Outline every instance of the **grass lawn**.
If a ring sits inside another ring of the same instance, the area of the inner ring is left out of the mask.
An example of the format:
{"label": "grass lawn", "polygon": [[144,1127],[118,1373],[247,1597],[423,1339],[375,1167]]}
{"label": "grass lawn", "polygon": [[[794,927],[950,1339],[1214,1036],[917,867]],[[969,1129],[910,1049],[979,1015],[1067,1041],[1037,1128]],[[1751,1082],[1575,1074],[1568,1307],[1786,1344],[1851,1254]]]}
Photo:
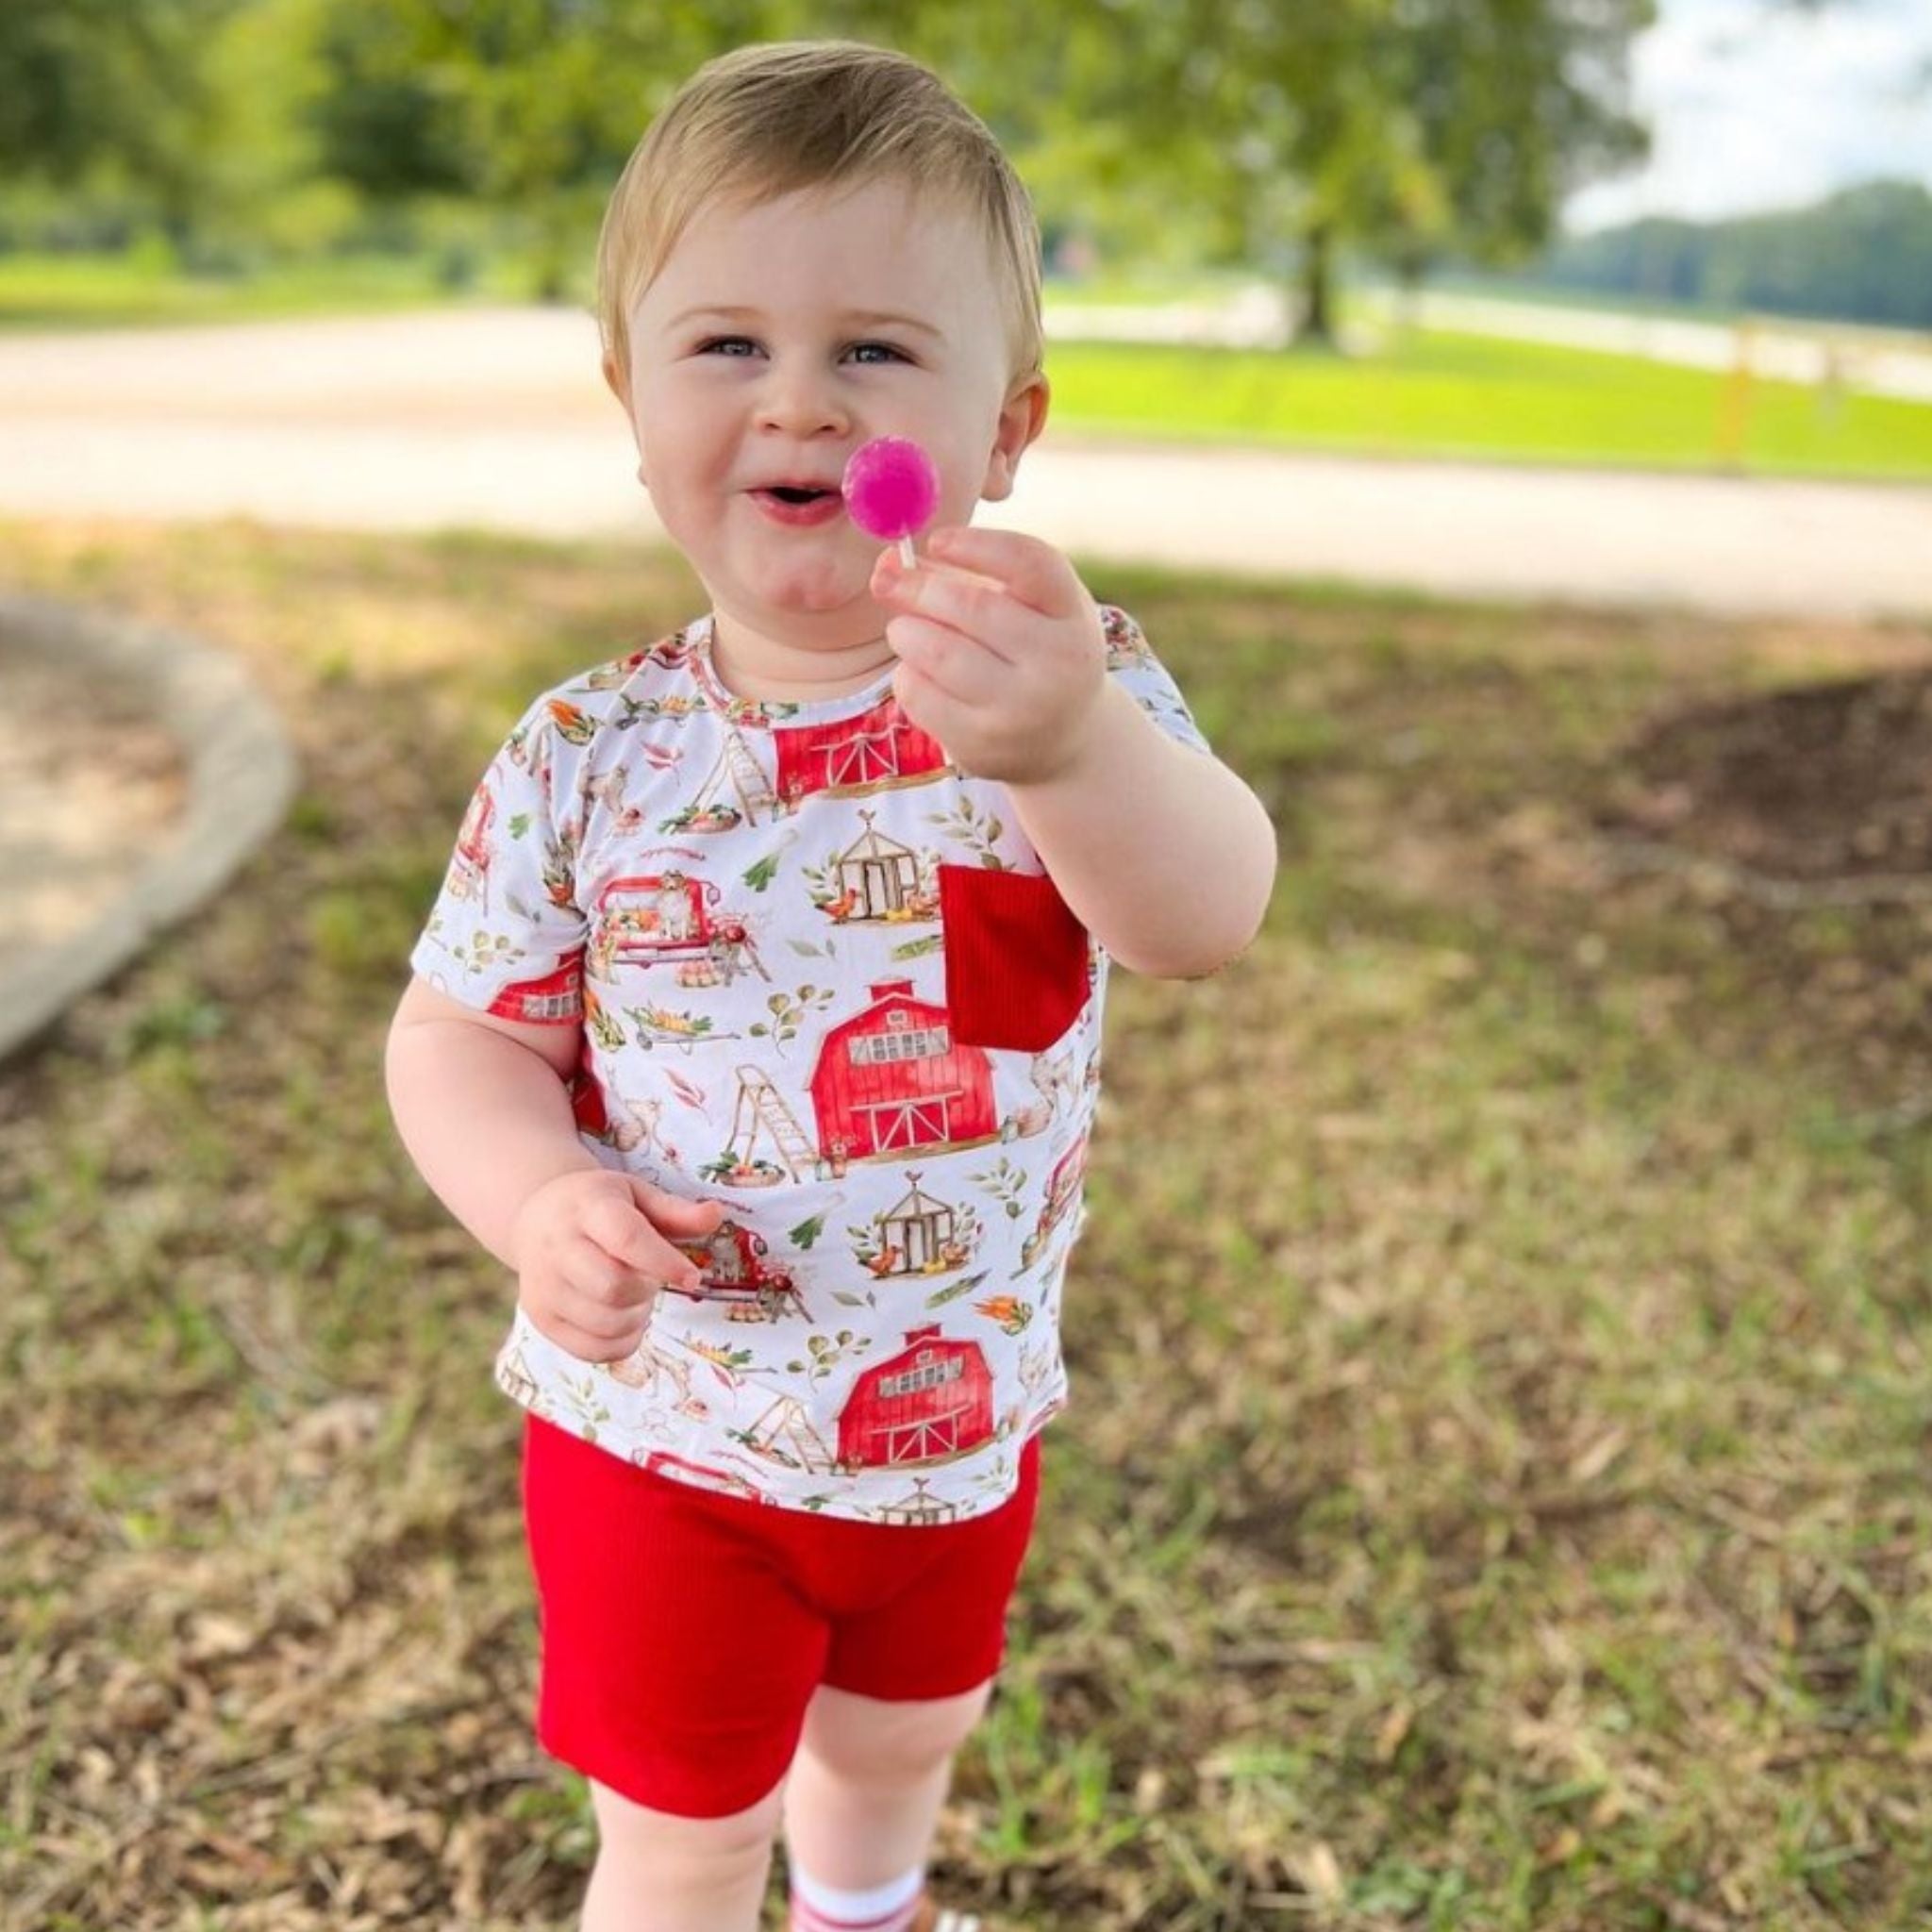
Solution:
{"label": "grass lawn", "polygon": [[[1860,394],[1828,397],[1799,384],[1755,381],[1741,406],[1726,375],[1591,351],[1435,331],[1393,338],[1373,358],[1229,351],[1056,341],[1049,351],[1058,424],[1093,433],[1249,442],[1382,456],[1427,456],[1924,480],[1932,476],[1932,406]],[[255,280],[221,281],[148,274],[112,260],[0,256],[0,337],[8,329],[206,323],[322,313],[376,312],[447,304],[427,258],[374,258],[275,271]],[[526,300],[528,278],[513,261],[493,260],[470,300]],[[1168,285],[1165,300],[1211,298],[1219,285],[1209,278]],[[1135,292],[1102,283],[1083,292],[1087,302]],[[588,307],[588,284],[575,297]]]}
{"label": "grass lawn", "polygon": [[[1739,869],[1669,860],[1629,818],[1669,816],[1676,775],[1630,750],[1668,718],[1827,678],[1926,676],[1932,631],[1495,608],[1108,571],[1091,580],[1141,615],[1210,733],[1277,813],[1286,863],[1265,937],[1227,973],[1193,986],[1117,980],[1087,1232],[1068,1295],[1074,1407],[1048,1435],[1044,1507],[996,1711],[962,1758],[939,1852],[941,1883],[997,1927],[1089,1932],[1472,1927],[1486,1932],[1893,1932],[1932,1913],[1932,1502],[1927,1491],[1932,904],[1882,879],[1862,902],[1814,890],[1771,903]],[[297,732],[308,781],[288,826],[222,899],[0,1074],[0,1357],[16,1397],[0,1536],[0,1924],[44,1932],[345,1932],[394,1924],[515,1932],[571,1925],[592,1840],[581,1782],[539,1757],[527,1729],[537,1644],[517,1507],[517,1414],[488,1377],[513,1291],[412,1177],[387,1124],[381,1037],[471,784],[518,707],[542,683],[649,641],[698,608],[681,563],[608,547],[19,524],[0,526],[0,579],[197,627],[250,658]]]}
{"label": "grass lawn", "polygon": [[1048,356],[1058,422],[1101,431],[1191,439],[1209,438],[1382,456],[1462,457],[1681,469],[1728,468],[1756,474],[1843,475],[1923,480],[1932,475],[1932,406],[1862,393],[1827,400],[1803,384],[1754,381],[1742,414],[1732,417],[1727,375],[1638,358],[1553,345],[1430,331],[1395,339],[1374,358],[1055,341]]}
{"label": "grass lawn", "polygon": [[459,299],[528,300],[529,280],[513,260],[489,263],[470,298],[456,297],[439,281],[432,257],[371,256],[324,262],[286,264],[243,276],[190,275],[113,257],[0,254],[0,336],[10,330],[81,329],[239,322],[314,314],[364,313],[442,306]]}

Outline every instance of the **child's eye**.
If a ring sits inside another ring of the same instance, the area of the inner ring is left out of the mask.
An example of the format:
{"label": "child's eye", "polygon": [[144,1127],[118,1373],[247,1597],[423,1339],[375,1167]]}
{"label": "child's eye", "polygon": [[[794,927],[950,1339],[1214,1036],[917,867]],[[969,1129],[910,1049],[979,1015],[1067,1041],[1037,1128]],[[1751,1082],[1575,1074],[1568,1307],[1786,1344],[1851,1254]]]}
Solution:
{"label": "child's eye", "polygon": [[[758,344],[752,339],[740,336],[706,339],[697,345],[700,356],[719,354],[732,359],[740,359],[758,352]],[[851,345],[846,353],[857,359],[869,364],[883,360],[903,361],[907,359],[905,354],[893,345],[880,341],[864,341]]]}

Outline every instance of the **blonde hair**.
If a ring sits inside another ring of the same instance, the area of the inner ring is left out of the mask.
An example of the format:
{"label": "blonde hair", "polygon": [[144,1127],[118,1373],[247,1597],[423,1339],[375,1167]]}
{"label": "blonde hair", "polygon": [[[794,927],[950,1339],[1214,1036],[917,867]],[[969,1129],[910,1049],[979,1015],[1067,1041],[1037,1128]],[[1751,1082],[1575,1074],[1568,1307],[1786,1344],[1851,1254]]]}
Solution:
{"label": "blonde hair", "polygon": [[895,52],[844,40],[753,44],[709,61],[681,87],[635,147],[606,208],[597,252],[597,320],[604,349],[628,381],[630,312],[700,208],[712,200],[753,202],[808,189],[893,180],[959,204],[981,220],[1000,282],[1016,376],[1039,370],[1042,357],[1040,233],[1029,196],[988,126],[924,65]]}

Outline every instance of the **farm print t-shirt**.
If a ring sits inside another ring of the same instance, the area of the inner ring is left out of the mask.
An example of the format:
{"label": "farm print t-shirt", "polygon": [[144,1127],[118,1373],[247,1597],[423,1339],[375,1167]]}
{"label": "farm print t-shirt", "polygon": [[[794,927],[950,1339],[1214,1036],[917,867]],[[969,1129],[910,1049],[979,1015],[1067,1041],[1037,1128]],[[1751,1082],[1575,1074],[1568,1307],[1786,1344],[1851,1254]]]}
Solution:
{"label": "farm print t-shirt", "polygon": [[[1015,1486],[1018,1451],[1066,1399],[1058,1320],[1097,1092],[1107,959],[1051,884],[1001,785],[962,774],[898,708],[888,671],[866,691],[806,704],[736,698],[714,675],[707,620],[539,698],[506,741],[477,788],[412,966],[438,991],[501,1017],[582,1027],[574,1101],[580,1134],[599,1158],[680,1196],[723,1201],[729,1216],[708,1241],[679,1243],[701,1269],[699,1293],[659,1292],[640,1347],[625,1361],[591,1365],[545,1338],[520,1308],[496,1361],[497,1383],[528,1409],[608,1451],[682,1481],[835,1516],[905,1524],[965,1519],[995,1508]],[[1180,694],[1128,616],[1103,606],[1108,671],[1173,738],[1207,750]]]}

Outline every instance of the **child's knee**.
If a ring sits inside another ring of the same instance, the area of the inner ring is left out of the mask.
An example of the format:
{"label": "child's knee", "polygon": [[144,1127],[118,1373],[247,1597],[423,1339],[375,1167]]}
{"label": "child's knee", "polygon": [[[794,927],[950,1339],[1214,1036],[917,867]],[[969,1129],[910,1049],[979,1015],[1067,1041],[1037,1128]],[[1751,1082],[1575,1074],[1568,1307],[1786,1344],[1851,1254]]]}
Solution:
{"label": "child's knee", "polygon": [[821,1685],[807,1713],[803,1744],[826,1770],[853,1783],[895,1784],[928,1774],[948,1761],[975,1727],[989,1705],[993,1684],[990,1681],[965,1693],[937,1700],[884,1701]]}
{"label": "child's knee", "polygon": [[680,1884],[694,1876],[724,1882],[757,1870],[771,1853],[781,1818],[782,1786],[745,1810],[720,1818],[691,1818],[646,1808],[592,1779],[590,1787],[599,1831],[600,1850],[626,1868],[650,1874],[660,1883]]}

